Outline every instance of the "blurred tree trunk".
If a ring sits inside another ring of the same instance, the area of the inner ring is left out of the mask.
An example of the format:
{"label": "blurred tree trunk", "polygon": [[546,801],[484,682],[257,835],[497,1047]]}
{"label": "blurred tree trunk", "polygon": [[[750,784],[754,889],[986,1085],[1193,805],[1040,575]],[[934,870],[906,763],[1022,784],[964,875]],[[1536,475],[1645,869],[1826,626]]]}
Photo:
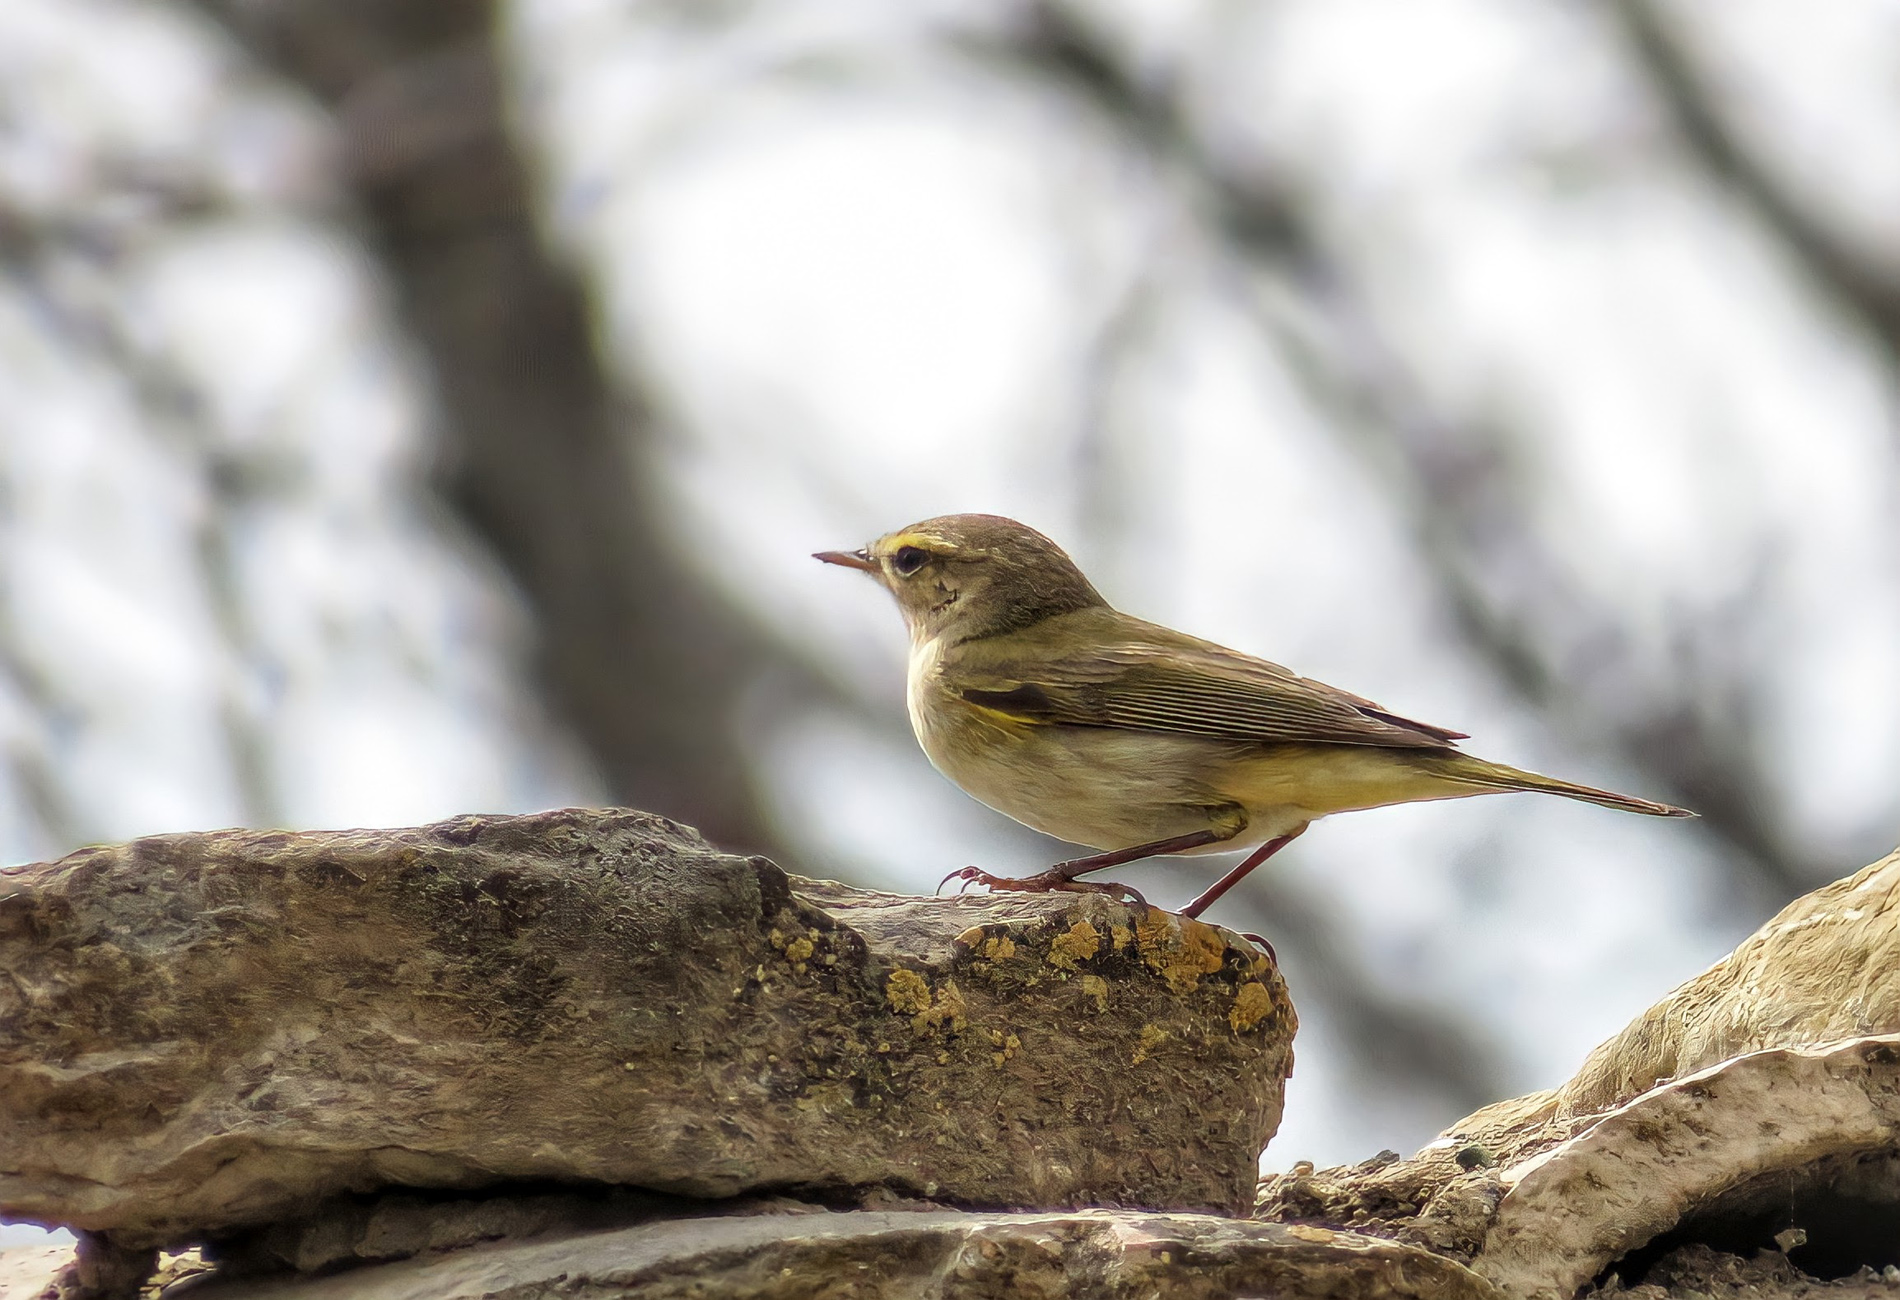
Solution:
{"label": "blurred tree trunk", "polygon": [[643,441],[653,422],[638,397],[613,384],[595,350],[588,301],[576,274],[551,256],[536,226],[532,170],[511,137],[495,40],[499,6],[489,0],[198,0],[269,69],[304,88],[335,115],[342,172],[367,225],[364,240],[381,261],[407,327],[434,377],[446,499],[503,563],[539,621],[538,671],[545,696],[591,751],[616,799],[690,822],[726,848],[777,849],[760,813],[733,727],[734,703],[773,654],[762,637],[685,569],[654,496],[644,489]]}

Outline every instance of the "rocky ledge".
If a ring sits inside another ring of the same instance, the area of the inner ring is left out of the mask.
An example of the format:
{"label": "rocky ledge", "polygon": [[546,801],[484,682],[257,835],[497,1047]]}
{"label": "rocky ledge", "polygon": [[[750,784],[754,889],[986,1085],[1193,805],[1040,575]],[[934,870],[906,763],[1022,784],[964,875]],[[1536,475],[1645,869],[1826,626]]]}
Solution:
{"label": "rocky ledge", "polygon": [[[684,828],[634,812],[567,812],[526,818],[469,818],[410,831],[164,836],[0,874],[0,1215],[77,1229],[77,1256],[44,1294],[206,1300],[408,1300],[412,1297],[918,1296],[1471,1297],[1900,1296],[1900,854],[1810,894],[1599,1048],[1565,1086],[1485,1107],[1415,1154],[1268,1178],[1249,1219],[1255,1157],[1277,1126],[1295,1018],[1272,958],[1228,932],[1096,895],[900,898],[789,876],[768,862],[718,854]],[[35,1294],[51,1255],[0,1251],[0,1292]]]}
{"label": "rocky ledge", "polygon": [[625,1188],[706,1200],[767,1192],[839,1204],[888,1199],[986,1207],[1120,1206],[1240,1214],[1251,1204],[1258,1152],[1277,1127],[1296,1021],[1271,959],[1231,933],[1091,893],[913,899],[791,877],[769,862],[717,853],[684,827],[638,812],[568,811],[527,817],[464,818],[421,829],[320,834],[233,832],[156,837],[0,873],[0,1216],[82,1228],[123,1253],[225,1240],[322,1213],[335,1199],[396,1189]]}
{"label": "rocky ledge", "polygon": [[1468,1264],[1510,1295],[1567,1299],[1595,1286],[1610,1290],[1672,1277],[1672,1294],[1804,1295],[1818,1283],[1861,1276],[1881,1295],[1900,1296],[1900,852],[1792,902],[1723,960],[1675,990],[1594,1051],[1564,1086],[1488,1106],[1459,1122],[1408,1160],[1389,1153],[1359,1165],[1326,1170],[1301,1167],[1263,1182],[1260,1215],[1277,1222],[1337,1224],[1415,1244]]}

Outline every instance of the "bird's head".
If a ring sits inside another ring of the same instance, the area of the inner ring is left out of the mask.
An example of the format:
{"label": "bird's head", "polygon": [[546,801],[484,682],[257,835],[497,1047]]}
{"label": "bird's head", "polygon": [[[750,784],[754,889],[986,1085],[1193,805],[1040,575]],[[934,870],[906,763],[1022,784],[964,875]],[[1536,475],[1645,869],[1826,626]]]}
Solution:
{"label": "bird's head", "polygon": [[856,552],[817,552],[815,559],[872,573],[895,597],[915,643],[946,636],[954,642],[1016,630],[1061,613],[1106,603],[1066,554],[1046,536],[1014,520],[994,515],[968,514],[931,518],[880,538]]}

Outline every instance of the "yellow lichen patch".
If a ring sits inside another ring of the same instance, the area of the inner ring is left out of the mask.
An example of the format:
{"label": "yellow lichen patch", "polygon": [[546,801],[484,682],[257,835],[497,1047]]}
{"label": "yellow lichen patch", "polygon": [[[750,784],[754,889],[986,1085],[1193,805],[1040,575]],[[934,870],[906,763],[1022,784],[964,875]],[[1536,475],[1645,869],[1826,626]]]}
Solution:
{"label": "yellow lichen patch", "polygon": [[1048,962],[1061,970],[1073,970],[1081,963],[1095,956],[1101,945],[1101,935],[1088,920],[1079,920],[1051,941]]}
{"label": "yellow lichen patch", "polygon": [[993,1064],[1000,1067],[1015,1054],[1021,1045],[1020,1040],[1016,1034],[1007,1034],[997,1031],[991,1031],[988,1035],[993,1046],[999,1050],[992,1053]]}
{"label": "yellow lichen patch", "polygon": [[992,961],[1000,961],[1013,957],[1016,951],[1016,945],[1010,937],[1006,935],[988,939],[984,944],[982,950],[983,956]]}
{"label": "yellow lichen patch", "polygon": [[1132,1057],[1132,1063],[1138,1065],[1149,1059],[1153,1053],[1168,1037],[1167,1032],[1157,1025],[1149,1023],[1143,1025],[1138,1046]]}
{"label": "yellow lichen patch", "polygon": [[1158,954],[1168,951],[1178,942],[1178,930],[1171,917],[1157,909],[1150,909],[1138,919],[1134,932],[1139,952],[1152,964]]}
{"label": "yellow lichen patch", "polygon": [[951,1032],[962,1032],[969,1005],[953,980],[946,979],[936,995],[934,1004],[920,1011],[913,1018],[913,1027],[922,1032],[932,1032],[947,1025]]}
{"label": "yellow lichen patch", "polygon": [[785,945],[784,954],[787,960],[794,963],[806,962],[812,955],[815,950],[815,946],[811,939],[804,937],[799,937]]}
{"label": "yellow lichen patch", "polygon": [[1111,945],[1114,951],[1119,952],[1127,948],[1134,939],[1134,932],[1129,926],[1121,924],[1112,924],[1110,928]]}
{"label": "yellow lichen patch", "polygon": [[918,973],[905,969],[895,970],[888,978],[886,985],[887,1000],[892,1009],[900,1014],[915,1014],[927,1012],[931,1003],[931,993],[928,983]]}
{"label": "yellow lichen patch", "polygon": [[1231,1027],[1237,1032],[1244,1032],[1253,1028],[1273,1011],[1272,998],[1265,986],[1258,982],[1249,982],[1240,987],[1228,1017]]}
{"label": "yellow lichen patch", "polygon": [[1146,964],[1167,982],[1171,990],[1178,994],[1192,991],[1202,976],[1220,971],[1227,947],[1215,928],[1185,917],[1177,921],[1164,913],[1152,909],[1137,923],[1136,934],[1139,950]]}
{"label": "yellow lichen patch", "polygon": [[1098,1013],[1106,1011],[1108,988],[1108,984],[1101,976],[1086,974],[1081,977],[1080,986],[1084,995],[1094,999]]}

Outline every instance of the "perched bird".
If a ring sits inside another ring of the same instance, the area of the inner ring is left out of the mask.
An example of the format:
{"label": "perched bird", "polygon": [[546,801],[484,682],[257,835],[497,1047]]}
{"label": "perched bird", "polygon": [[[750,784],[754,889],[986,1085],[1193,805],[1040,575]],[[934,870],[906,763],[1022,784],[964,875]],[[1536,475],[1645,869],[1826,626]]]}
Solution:
{"label": "perched bird", "polygon": [[1320,816],[1393,804],[1532,790],[1653,816],[1693,816],[1683,809],[1523,771],[1458,751],[1463,734],[1398,716],[1372,702],[1273,664],[1112,609],[1058,545],[1021,522],[987,514],[931,518],[880,538],[859,551],[817,553],[815,559],[869,572],[895,597],[909,629],[908,708],[915,734],[935,767],[980,801],[1042,832],[1101,851],[1017,880],[969,867],[945,877],[1005,890],[1096,889],[1078,876],[1153,855],[1255,850],[1180,912],[1195,917]]}

